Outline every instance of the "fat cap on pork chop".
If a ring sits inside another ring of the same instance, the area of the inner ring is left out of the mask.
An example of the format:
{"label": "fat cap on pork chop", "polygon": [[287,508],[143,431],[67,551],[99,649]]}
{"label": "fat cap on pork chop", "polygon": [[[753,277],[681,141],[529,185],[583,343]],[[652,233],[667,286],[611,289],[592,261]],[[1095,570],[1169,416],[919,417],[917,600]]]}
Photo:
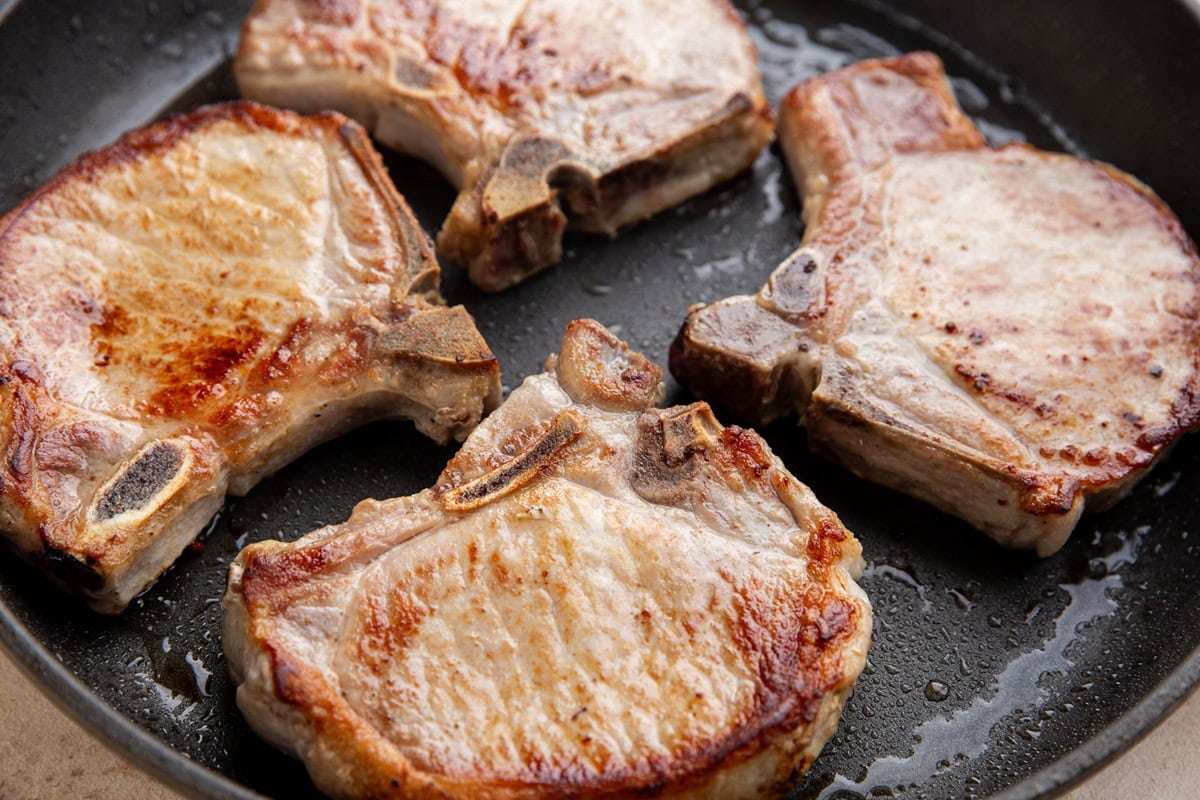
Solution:
{"label": "fat cap on pork chop", "polygon": [[317,786],[334,796],[375,798],[740,797],[770,796],[805,769],[833,733],[844,701],[864,664],[872,625],[870,605],[855,581],[862,568],[859,543],[752,431],[720,426],[705,403],[659,410],[661,371],[598,324],[586,319],[569,325],[560,351],[472,433],[433,488],[408,497],[361,503],[347,522],[311,533],[294,543],[271,541],[250,545],[234,560],[225,601],[224,643],[242,712],[260,735],[304,760]]}
{"label": "fat cap on pork chop", "polygon": [[1178,220],[1148,188],[1113,167],[1015,144],[992,150],[959,110],[936,56],[923,53],[859,64],[807,81],[788,94],[780,113],[780,142],[803,198],[806,230],[801,248],[779,267],[759,293],[693,308],[672,350],[671,369],[696,394],[755,424],[798,412],[813,449],[869,479],[916,496],[971,523],[1003,544],[1050,555],[1061,547],[1086,506],[1097,510],[1124,496],[1178,437],[1197,423],[1199,259]]}
{"label": "fat cap on pork chop", "polygon": [[607,234],[679,203],[748,168],[772,136],[773,120],[762,90],[756,51],[737,12],[724,0],[462,0],[458,2],[399,2],[395,0],[259,0],[247,19],[233,70],[245,97],[308,111],[334,107],[361,121],[386,145],[432,162],[461,190],[437,240],[441,256],[467,266],[471,280],[485,290],[501,290],[558,261],[565,226]]}
{"label": "fat cap on pork chop", "polygon": [[118,612],[178,556],[219,508],[226,493],[243,494],[260,479],[319,442],[373,418],[406,417],[439,442],[463,437],[500,398],[497,362],[462,307],[445,308],[438,293],[439,270],[428,241],[389,181],[362,127],[334,112],[307,118],[249,103],[207,107],[138,131],[66,168],[0,222],[0,528],[22,553],[101,612]]}

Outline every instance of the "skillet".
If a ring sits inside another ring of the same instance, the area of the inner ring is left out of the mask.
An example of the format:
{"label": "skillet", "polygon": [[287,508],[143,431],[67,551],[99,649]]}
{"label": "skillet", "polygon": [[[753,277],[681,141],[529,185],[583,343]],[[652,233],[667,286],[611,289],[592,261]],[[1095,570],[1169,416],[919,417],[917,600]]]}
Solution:
{"label": "skillet", "polygon": [[[1200,677],[1200,464],[1200,440],[1185,439],[1149,479],[1113,511],[1085,519],[1062,552],[1047,561],[999,549],[966,526],[902,496],[868,485],[804,454],[803,433],[783,422],[762,432],[792,470],[860,536],[869,565],[863,583],[877,610],[871,659],[832,742],[791,796],[795,798],[926,797],[1042,798],[1055,795],[1134,742],[1184,698]],[[430,484],[454,449],[435,447],[404,423],[378,423],[311,452],[220,511],[202,541],[119,619],[101,618],[53,590],[6,552],[0,560],[0,641],[55,701],[110,744],[185,793],[204,798],[316,797],[302,767],[255,738],[237,712],[218,641],[227,562],[250,540],[295,537],[346,517],[358,499],[411,493]],[[926,47],[943,55],[961,101],[995,143],[1016,138],[1113,162],[1156,188],[1195,237],[1200,228],[1200,8],[1186,0],[1017,0],[991,3],[939,0],[756,2],[743,5],[764,58],[764,77],[773,102],[801,78],[855,59]],[[235,96],[227,65],[248,0],[117,3],[0,0],[0,208],[7,209],[70,159],[164,113]],[[481,296],[452,268],[444,274],[444,295],[467,305],[499,358],[508,387],[538,369],[572,317],[595,316],[661,364],[688,304],[753,290],[800,239],[799,208],[777,153],[769,153],[745,176],[610,240],[571,236],[563,264],[500,296]],[[449,185],[420,163],[388,155],[390,172],[428,231],[434,231],[454,198]],[[671,383],[670,401],[689,399]]]}

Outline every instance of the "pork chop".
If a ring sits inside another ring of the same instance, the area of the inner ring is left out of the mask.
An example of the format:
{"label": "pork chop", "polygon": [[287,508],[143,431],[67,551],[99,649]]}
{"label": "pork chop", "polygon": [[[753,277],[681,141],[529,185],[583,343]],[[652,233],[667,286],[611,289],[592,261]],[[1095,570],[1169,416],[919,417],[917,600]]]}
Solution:
{"label": "pork chop", "polygon": [[441,305],[438,268],[429,243],[390,182],[362,127],[336,113],[305,118],[248,103],[208,107],[135,132],[66,168],[0,222],[0,528],[18,549],[101,612],[118,612],[178,556],[219,508],[226,493],[243,494],[263,477],[315,444],[372,418],[406,417],[439,442],[463,437],[499,399],[498,366],[466,311]]}
{"label": "pork chop", "polygon": [[1003,544],[1052,555],[1064,543],[1084,508],[1100,509],[1126,494],[1178,437],[1197,423],[1199,259],[1178,220],[1148,188],[1111,166],[1014,144],[992,150],[956,105],[937,57],[914,54],[893,59],[869,61],[802,83],[785,99],[780,116],[780,142],[802,191],[806,228],[801,248],[779,267],[757,296],[736,297],[692,309],[672,351],[672,371],[701,396],[755,423],[798,412],[812,449],[847,466],[859,475],[916,496],[972,524]]}
{"label": "pork chop", "polygon": [[231,566],[223,639],[242,712],[261,736],[303,759],[318,787],[337,797],[549,798],[554,797],[755,797],[774,792],[806,768],[835,729],[841,707],[865,661],[871,627],[871,607],[855,580],[862,568],[859,543],[752,431],[721,427],[705,403],[662,410],[651,406],[661,395],[661,371],[592,320],[569,325],[560,352],[474,431],[433,488],[408,497],[361,503],[346,523],[316,531],[293,543],[263,542],[246,547]]}
{"label": "pork chop", "polygon": [[762,90],[756,51],[737,13],[723,0],[459,0],[455,2],[399,2],[395,0],[259,0],[247,19],[234,69],[241,91],[248,98],[309,111],[334,107],[361,121],[383,144],[433,163],[461,191],[438,237],[439,255],[468,267],[471,281],[487,291],[501,290],[560,260],[564,227],[608,234],[672,206],[748,168],[772,136],[773,120]]}

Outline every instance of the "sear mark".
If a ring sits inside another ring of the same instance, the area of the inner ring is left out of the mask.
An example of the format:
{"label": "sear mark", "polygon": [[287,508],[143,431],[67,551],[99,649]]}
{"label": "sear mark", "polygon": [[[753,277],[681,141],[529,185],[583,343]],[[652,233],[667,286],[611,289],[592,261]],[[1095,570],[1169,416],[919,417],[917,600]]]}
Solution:
{"label": "sear mark", "polygon": [[98,591],[104,585],[104,577],[96,568],[92,559],[83,560],[67,552],[44,541],[42,551],[34,560],[44,569],[64,584],[85,591]]}

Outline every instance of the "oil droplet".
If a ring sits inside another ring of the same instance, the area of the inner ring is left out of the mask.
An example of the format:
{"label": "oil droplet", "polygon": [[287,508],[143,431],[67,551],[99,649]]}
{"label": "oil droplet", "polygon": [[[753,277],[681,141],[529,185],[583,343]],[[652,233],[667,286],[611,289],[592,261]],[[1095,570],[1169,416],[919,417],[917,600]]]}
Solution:
{"label": "oil droplet", "polygon": [[1153,491],[1157,497],[1162,497],[1171,491],[1177,484],[1181,476],[1181,472],[1177,471],[1172,473],[1164,480],[1153,487]]}
{"label": "oil droplet", "polygon": [[897,56],[902,53],[899,49],[884,39],[863,29],[844,23],[839,23],[818,30],[814,38],[821,43],[848,54],[855,59]]}
{"label": "oil droplet", "polygon": [[[1135,530],[1133,536],[1123,535],[1124,541],[1120,548],[1105,557],[1105,577],[1096,581],[1084,577],[1077,583],[1062,584],[1059,590],[1069,595],[1067,605],[1053,622],[1053,630],[1041,647],[1017,654],[992,681],[992,688],[949,716],[929,719],[912,731],[913,743],[908,755],[883,757],[875,760],[857,781],[837,774],[823,788],[819,797],[828,800],[841,796],[840,792],[859,790],[886,782],[927,780],[936,770],[936,764],[950,753],[963,753],[974,759],[982,756],[992,743],[991,730],[1012,712],[1037,710],[1047,698],[1047,690],[1039,684],[1039,676],[1051,671],[1064,672],[1073,662],[1068,654],[1082,624],[1112,612],[1118,606],[1110,594],[1123,583],[1119,565],[1132,561],[1142,546],[1145,537]],[[1073,688],[1076,697],[1092,690],[1091,682]],[[1011,636],[1008,641],[1015,650],[1021,643]],[[1066,713],[1074,704],[1063,703],[1059,708]]]}
{"label": "oil droplet", "polygon": [[951,595],[955,602],[962,611],[967,612],[971,611],[977,604],[969,598],[963,593],[950,587],[946,591]]}
{"label": "oil droplet", "polygon": [[969,113],[976,113],[986,110],[989,105],[988,96],[975,82],[967,78],[959,76],[953,76],[949,79],[961,107]]}
{"label": "oil droplet", "polygon": [[1001,100],[1005,103],[1012,104],[1017,102],[1024,92],[1023,86],[1020,81],[1010,76],[1004,76],[1001,81],[998,87],[998,92]]}
{"label": "oil droplet", "polygon": [[715,259],[699,265],[694,268],[696,276],[702,280],[707,280],[720,275],[731,275],[741,273],[745,267],[744,255],[738,254]]}
{"label": "oil droplet", "polygon": [[[782,186],[782,172],[775,163],[773,155],[768,150],[764,150],[754,167],[756,174],[764,173],[760,183],[762,195],[765,205],[761,220],[764,225],[769,225],[777,222],[784,217],[785,207],[781,196],[785,190]],[[765,166],[759,167],[765,162]]]}
{"label": "oil droplet", "polygon": [[976,121],[977,126],[991,147],[999,147],[1012,142],[1026,142],[1025,134],[1017,130],[979,117]]}
{"label": "oil droplet", "polygon": [[585,292],[594,296],[603,296],[612,292],[612,287],[608,285],[588,282],[582,285]]}
{"label": "oil droplet", "polygon": [[881,563],[876,563],[868,566],[863,576],[866,580],[877,577],[885,577],[910,588],[915,591],[922,605],[923,612],[927,614],[932,612],[933,604],[928,598],[928,587],[921,584],[913,574],[906,570],[893,565]]}
{"label": "oil droplet", "polygon": [[925,687],[924,692],[926,699],[932,702],[941,702],[947,699],[950,693],[950,689],[948,685],[941,681],[935,679],[929,681]]}
{"label": "oil droplet", "polygon": [[185,662],[191,668],[196,684],[197,689],[203,697],[209,697],[208,685],[212,675],[211,671],[207,669],[200,659],[189,650],[185,656]]}

